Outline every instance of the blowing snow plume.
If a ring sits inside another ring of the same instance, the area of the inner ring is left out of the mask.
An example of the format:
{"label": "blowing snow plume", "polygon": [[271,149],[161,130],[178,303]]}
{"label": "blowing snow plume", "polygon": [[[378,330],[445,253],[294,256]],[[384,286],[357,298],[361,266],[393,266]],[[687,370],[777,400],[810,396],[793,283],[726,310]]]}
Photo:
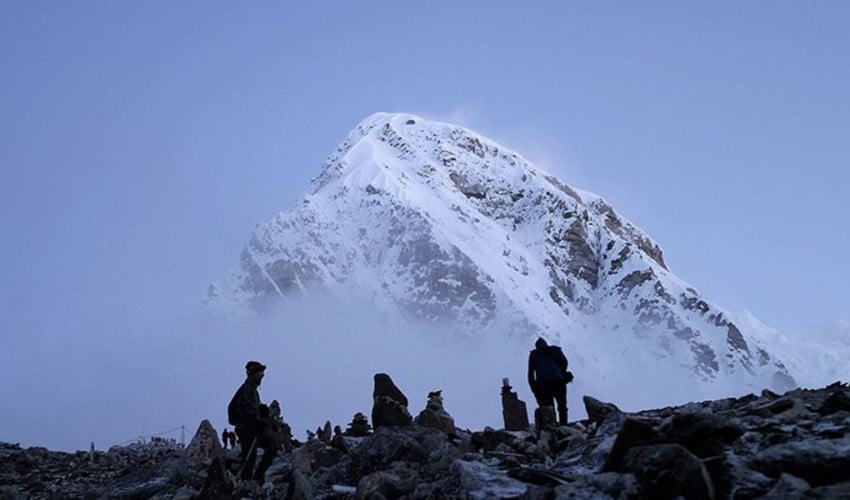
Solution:
{"label": "blowing snow plume", "polygon": [[[292,341],[285,318],[274,319],[276,305],[302,297],[356,298],[387,317],[413,319],[415,324],[441,325],[426,335],[442,348],[440,360],[447,363],[453,355],[472,377],[486,372],[494,388],[502,376],[524,377],[524,357],[537,335],[564,347],[578,380],[571,391],[615,396],[627,406],[640,407],[757,391],[767,387],[781,392],[796,384],[785,366],[762,341],[669,270],[659,245],[595,194],[575,189],[525,160],[521,155],[460,126],[428,121],[414,115],[378,113],[360,123],[329,158],[296,208],[256,227],[235,273],[211,286],[204,309],[233,317],[255,317],[279,326],[281,348]],[[327,335],[315,357],[339,342],[354,348],[342,361],[350,372],[360,368],[369,373],[392,370],[366,361],[397,362],[401,370],[419,357],[417,336],[400,330],[380,340],[355,329],[319,334],[307,323],[297,336]],[[478,359],[465,346],[471,342],[484,346]],[[250,332],[232,332],[231,343],[243,342]],[[317,323],[336,312],[316,313]],[[404,376],[393,374],[404,385]]]}

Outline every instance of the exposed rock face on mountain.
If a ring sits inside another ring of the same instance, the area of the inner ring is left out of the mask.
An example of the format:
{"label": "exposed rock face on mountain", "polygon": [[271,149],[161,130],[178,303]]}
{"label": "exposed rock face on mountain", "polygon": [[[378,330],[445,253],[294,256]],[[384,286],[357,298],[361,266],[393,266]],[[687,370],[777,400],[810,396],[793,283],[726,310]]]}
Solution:
{"label": "exposed rock face on mountain", "polygon": [[573,188],[504,147],[465,128],[401,114],[376,114],[363,121],[327,160],[306,195],[291,212],[282,213],[269,223],[258,225],[243,252],[238,272],[210,287],[207,305],[260,311],[271,304],[316,290],[338,296],[371,297],[377,309],[427,321],[454,321],[471,334],[497,324],[515,338],[541,335],[573,352],[594,354],[576,361],[589,380],[611,368],[627,368],[636,375],[659,370],[677,379],[755,390],[767,387],[782,391],[796,385],[781,361],[719,309],[669,270],[659,245],[597,195]]}
{"label": "exposed rock face on mountain", "polygon": [[[780,395],[766,391],[760,394],[631,413],[620,412],[614,404],[587,398],[589,419],[557,428],[554,432],[455,429],[452,434],[420,425],[383,427],[362,437],[344,437],[344,446],[334,446],[315,439],[279,456],[269,470],[264,485],[240,481],[232,473],[239,467],[237,452],[229,450],[210,458],[210,462],[180,470],[186,454],[198,455],[165,442],[114,448],[107,452],[64,453],[0,443],[0,498],[14,498],[216,498],[531,498],[848,498],[850,490],[850,387],[837,383],[819,390],[796,390]],[[218,433],[202,425],[194,442],[213,440]]]}

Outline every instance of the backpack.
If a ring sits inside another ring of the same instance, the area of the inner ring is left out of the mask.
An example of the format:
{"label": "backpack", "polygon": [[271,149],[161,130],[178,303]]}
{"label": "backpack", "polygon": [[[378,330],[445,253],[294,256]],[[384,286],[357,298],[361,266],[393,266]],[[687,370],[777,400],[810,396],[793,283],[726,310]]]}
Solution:
{"label": "backpack", "polygon": [[550,346],[550,353],[555,362],[558,366],[563,372],[566,383],[571,383],[574,378],[573,374],[567,369],[568,365],[568,361],[561,348],[557,346]]}
{"label": "backpack", "polygon": [[560,347],[554,346],[550,346],[549,352],[552,357],[557,365],[561,370],[565,372],[567,371],[568,363],[567,359]]}
{"label": "backpack", "polygon": [[237,424],[241,423],[238,407],[236,401],[236,397],[234,396],[229,403],[227,408],[228,420],[229,424],[236,426]]}

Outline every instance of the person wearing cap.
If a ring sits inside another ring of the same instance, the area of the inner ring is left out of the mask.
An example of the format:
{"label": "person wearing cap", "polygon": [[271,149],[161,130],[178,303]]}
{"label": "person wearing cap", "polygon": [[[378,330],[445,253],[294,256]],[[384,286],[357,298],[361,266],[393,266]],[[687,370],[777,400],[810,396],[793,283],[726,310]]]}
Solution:
{"label": "person wearing cap", "polygon": [[[268,409],[265,405],[261,404],[258,389],[265,374],[266,365],[252,360],[246,364],[246,380],[235,393],[228,406],[228,420],[235,428],[235,432],[240,442],[242,463],[240,474],[241,479],[253,479],[262,485],[265,478],[265,473],[277,455],[278,449],[277,442],[271,438],[269,431]],[[252,475],[258,447],[263,449],[263,456],[256,470]]]}

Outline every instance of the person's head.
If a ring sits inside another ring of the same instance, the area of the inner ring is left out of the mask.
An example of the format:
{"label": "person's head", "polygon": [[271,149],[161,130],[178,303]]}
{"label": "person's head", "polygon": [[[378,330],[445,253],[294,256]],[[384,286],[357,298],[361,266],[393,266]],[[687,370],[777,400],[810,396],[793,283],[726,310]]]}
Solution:
{"label": "person's head", "polygon": [[258,385],[260,384],[265,373],[266,366],[259,362],[251,360],[246,365],[246,374],[248,379],[254,382]]}
{"label": "person's head", "polygon": [[547,342],[541,337],[539,337],[535,343],[535,347],[539,349],[542,349],[548,346]]}

